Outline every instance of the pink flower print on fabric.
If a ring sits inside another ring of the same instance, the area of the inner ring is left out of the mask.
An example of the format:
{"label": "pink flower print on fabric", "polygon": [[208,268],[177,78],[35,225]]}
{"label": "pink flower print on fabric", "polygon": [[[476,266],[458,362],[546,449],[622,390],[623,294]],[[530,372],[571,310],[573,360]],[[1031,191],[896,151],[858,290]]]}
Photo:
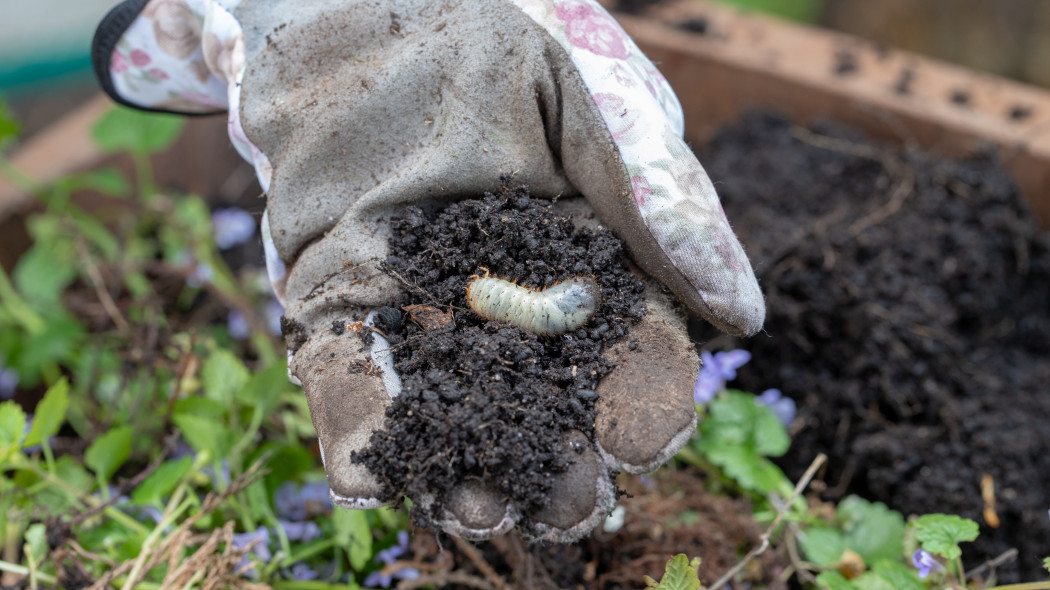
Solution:
{"label": "pink flower print on fabric", "polygon": [[736,248],[734,248],[734,242],[729,235],[724,232],[720,231],[718,243],[715,248],[726,267],[735,273],[741,272],[743,268],[736,255]]}
{"label": "pink flower print on fabric", "polygon": [[617,63],[612,70],[613,75],[620,86],[627,88],[634,88],[637,84],[637,79],[634,73],[629,70],[621,63]]}
{"label": "pink flower print on fabric", "polygon": [[148,72],[149,74],[158,80],[167,80],[171,77],[165,71],[159,68],[151,68]]}
{"label": "pink flower print on fabric", "polygon": [[140,49],[135,49],[130,54],[130,59],[133,65],[140,67],[144,67],[150,64],[152,61],[148,53]]}
{"label": "pink flower print on fabric", "polygon": [[111,58],[110,68],[113,74],[122,74],[128,71],[129,69],[128,61],[122,53],[114,51]]}
{"label": "pink flower print on fabric", "polygon": [[623,97],[610,93],[598,93],[592,97],[601,114],[604,121],[614,141],[620,144],[630,145],[637,141],[637,134],[633,132],[636,124],[641,114],[639,110],[631,107]]}
{"label": "pink flower print on fabric", "polygon": [[631,176],[632,189],[635,201],[639,208],[644,207],[646,199],[652,194],[652,189],[648,180],[641,176]]}
{"label": "pink flower print on fabric", "polygon": [[572,46],[587,50],[598,55],[618,59],[626,59],[630,56],[629,41],[626,34],[609,14],[590,5],[570,1],[558,3],[556,7],[556,16],[566,23],[565,32],[568,41]]}

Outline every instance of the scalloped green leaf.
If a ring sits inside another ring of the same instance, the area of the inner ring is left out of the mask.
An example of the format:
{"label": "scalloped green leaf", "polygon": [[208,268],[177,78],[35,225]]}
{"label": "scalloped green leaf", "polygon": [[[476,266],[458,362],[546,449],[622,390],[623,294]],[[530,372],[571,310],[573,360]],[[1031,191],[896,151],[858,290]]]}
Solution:
{"label": "scalloped green leaf", "polygon": [[665,566],[665,572],[659,582],[647,578],[647,589],[652,590],[701,590],[701,584],[698,578],[698,570],[701,560],[697,558],[690,559],[684,554],[678,554],[670,559]]}
{"label": "scalloped green leaf", "polygon": [[916,531],[916,537],[920,542],[923,549],[951,560],[958,559],[961,555],[960,543],[973,541],[979,536],[979,527],[975,521],[954,515],[940,514],[929,514],[919,517],[913,524]]}

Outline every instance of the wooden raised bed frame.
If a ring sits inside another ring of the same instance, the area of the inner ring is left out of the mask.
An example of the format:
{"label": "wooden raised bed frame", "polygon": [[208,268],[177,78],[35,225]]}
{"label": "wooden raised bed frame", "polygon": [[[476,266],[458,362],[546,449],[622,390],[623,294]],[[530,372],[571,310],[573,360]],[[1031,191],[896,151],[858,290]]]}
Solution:
{"label": "wooden raised bed frame", "polygon": [[[1013,174],[1044,227],[1050,226],[1050,91],[969,70],[833,32],[744,13],[720,5],[692,0],[661,3],[642,16],[617,15],[618,19],[669,80],[684,105],[687,139],[700,144],[718,127],[736,119],[742,110],[761,107],[778,109],[801,123],[823,115],[860,128],[870,135],[952,156],[963,155],[989,142],[1000,147],[1003,162]],[[106,108],[107,101],[99,97],[24,144],[13,156],[14,164],[40,182],[97,165],[106,159],[87,138],[92,120]],[[186,135],[163,160],[174,165],[181,186],[211,195],[238,165],[239,158],[228,145],[223,117],[193,120]],[[0,222],[29,206],[29,198],[0,177]],[[704,32],[687,31],[685,24]]]}

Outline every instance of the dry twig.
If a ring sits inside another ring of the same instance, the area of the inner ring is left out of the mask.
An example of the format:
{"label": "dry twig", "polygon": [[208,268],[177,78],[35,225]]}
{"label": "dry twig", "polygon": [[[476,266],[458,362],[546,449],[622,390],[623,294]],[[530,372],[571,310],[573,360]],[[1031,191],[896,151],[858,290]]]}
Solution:
{"label": "dry twig", "polygon": [[770,545],[772,536],[786,513],[794,502],[827,459],[826,455],[822,453],[816,457],[797,484],[793,492],[778,511],[773,521],[761,536],[761,544],[753,549],[739,562],[714,583],[707,590],[717,590],[727,584],[738,573],[753,560],[767,550]]}

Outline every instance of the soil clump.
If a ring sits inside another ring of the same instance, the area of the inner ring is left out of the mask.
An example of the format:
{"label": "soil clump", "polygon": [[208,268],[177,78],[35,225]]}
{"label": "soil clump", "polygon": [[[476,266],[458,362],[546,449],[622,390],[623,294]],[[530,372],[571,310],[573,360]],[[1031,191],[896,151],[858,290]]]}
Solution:
{"label": "soil clump", "polygon": [[[1050,240],[1038,227],[1012,179],[991,153],[956,161],[875,144],[851,129],[824,122],[803,130],[777,114],[754,113],[719,132],[698,156],[717,186],[726,212],[747,250],[768,300],[767,332],[744,344],[755,356],[738,383],[755,391],[776,386],[800,404],[792,449],[784,463],[789,475],[797,478],[818,451],[829,453],[829,498],[853,492],[908,514],[957,513],[981,523],[981,538],[962,547],[971,566],[1016,547],[1020,561],[999,570],[1001,582],[1042,579],[1041,559],[1050,553],[1046,511],[1050,503],[1050,312]],[[994,479],[1000,527],[994,529],[984,521],[980,481],[985,473]]]}
{"label": "soil clump", "polygon": [[[497,194],[461,201],[435,212],[412,207],[392,222],[391,253],[385,269],[407,287],[397,305],[382,316],[376,327],[390,339],[404,390],[387,411],[386,428],[378,430],[359,457],[390,491],[418,499],[434,493],[437,507],[455,484],[476,478],[492,484],[523,513],[524,518],[545,506],[552,475],[568,469],[574,454],[563,441],[570,430],[578,430],[593,440],[595,387],[614,365],[601,354],[606,346],[627,336],[630,324],[644,315],[643,283],[628,272],[623,262],[623,243],[608,230],[579,227],[548,201],[530,198],[526,187],[505,187]],[[472,276],[485,272],[532,289],[544,289],[573,276],[592,276],[600,287],[601,301],[591,320],[582,328],[561,336],[542,338],[513,325],[482,320],[467,306],[465,289]],[[440,516],[416,503],[412,514],[421,525]]]}

